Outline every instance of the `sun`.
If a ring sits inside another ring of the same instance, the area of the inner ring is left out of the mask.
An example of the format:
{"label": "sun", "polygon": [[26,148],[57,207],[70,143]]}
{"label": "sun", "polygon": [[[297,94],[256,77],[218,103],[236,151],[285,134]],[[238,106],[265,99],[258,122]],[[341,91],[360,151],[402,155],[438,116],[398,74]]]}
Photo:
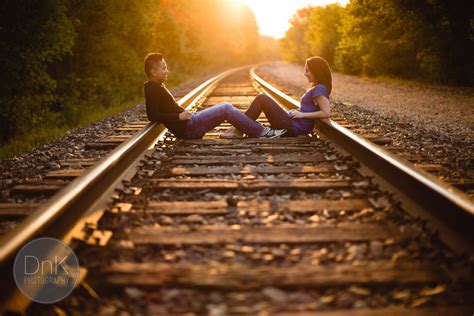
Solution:
{"label": "sun", "polygon": [[338,3],[345,6],[350,0],[342,0],[338,1],[332,0],[226,0],[230,2],[239,2],[245,4],[252,10],[256,17],[259,28],[260,34],[270,36],[276,38],[280,38],[284,37],[286,31],[290,26],[289,21],[293,14],[299,9],[308,6],[322,6],[331,3]]}

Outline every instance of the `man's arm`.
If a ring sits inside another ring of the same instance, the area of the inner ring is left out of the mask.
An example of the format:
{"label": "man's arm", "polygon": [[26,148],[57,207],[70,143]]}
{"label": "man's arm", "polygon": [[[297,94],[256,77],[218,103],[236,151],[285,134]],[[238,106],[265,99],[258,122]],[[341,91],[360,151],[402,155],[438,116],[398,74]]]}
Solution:
{"label": "man's arm", "polygon": [[184,110],[180,107],[179,107],[170,93],[162,87],[155,85],[149,85],[145,87],[146,110],[149,121],[172,122],[181,120],[181,118],[187,115],[180,115]]}

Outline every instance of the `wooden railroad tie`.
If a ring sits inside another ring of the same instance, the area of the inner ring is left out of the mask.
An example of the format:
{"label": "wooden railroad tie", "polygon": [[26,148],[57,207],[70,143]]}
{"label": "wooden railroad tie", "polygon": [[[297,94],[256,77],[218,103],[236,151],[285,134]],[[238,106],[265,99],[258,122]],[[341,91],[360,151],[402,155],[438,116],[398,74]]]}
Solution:
{"label": "wooden railroad tie", "polygon": [[153,213],[171,215],[208,214],[218,215],[223,215],[239,211],[266,212],[279,212],[288,211],[294,213],[310,213],[328,211],[356,211],[372,207],[368,201],[360,199],[336,200],[328,200],[306,199],[304,200],[280,201],[261,200],[239,201],[234,205],[230,205],[225,201],[175,201],[171,202],[167,201],[150,201],[146,208],[146,213]]}
{"label": "wooden railroad tie", "polygon": [[182,244],[190,245],[195,244],[218,244],[242,242],[247,243],[277,244],[282,243],[306,243],[352,241],[382,240],[391,238],[395,240],[405,240],[416,236],[415,232],[398,232],[395,228],[381,225],[367,224],[346,224],[342,225],[326,224],[319,226],[311,227],[309,226],[303,227],[299,225],[289,224],[270,227],[260,227],[233,229],[208,226],[200,227],[197,231],[189,228],[170,228],[166,227],[154,228],[135,228],[130,233],[130,240],[137,244],[171,245]]}
{"label": "wooden railroad tie", "polygon": [[312,287],[333,286],[343,286],[349,284],[384,284],[393,283],[402,284],[446,282],[451,280],[452,276],[436,264],[425,262],[406,262],[372,261],[360,265],[342,264],[324,266],[316,265],[311,266],[299,264],[288,267],[252,266],[241,264],[200,264],[116,262],[102,269],[106,282],[112,285],[131,286],[177,286],[210,287],[244,290],[257,289],[267,286],[287,287],[298,286]]}
{"label": "wooden railroad tie", "polygon": [[310,190],[320,190],[333,188],[334,189],[348,188],[352,187],[352,181],[347,180],[329,179],[296,179],[290,180],[278,179],[266,180],[262,179],[246,180],[236,180],[222,179],[218,180],[214,179],[175,179],[171,180],[166,178],[156,178],[150,180],[150,184],[148,186],[153,189],[170,189],[193,190],[199,190],[208,189],[212,190],[225,191],[238,189],[243,190],[281,189]]}

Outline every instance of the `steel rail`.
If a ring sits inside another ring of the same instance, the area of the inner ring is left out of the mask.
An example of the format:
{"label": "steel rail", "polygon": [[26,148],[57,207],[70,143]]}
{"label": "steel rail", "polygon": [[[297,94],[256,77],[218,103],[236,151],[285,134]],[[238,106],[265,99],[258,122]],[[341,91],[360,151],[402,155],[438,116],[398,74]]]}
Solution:
{"label": "steel rail", "polygon": [[[340,147],[351,154],[367,167],[386,181],[390,185],[410,199],[410,202],[414,204],[432,217],[437,218],[453,232],[466,241],[464,249],[474,244],[474,202],[468,195],[448,184],[439,180],[430,174],[417,168],[412,164],[388,152],[381,147],[359,136],[331,120],[327,123],[317,120],[315,126],[318,134],[333,141]],[[283,105],[291,109],[299,108],[299,102],[277,89],[257,75],[254,66],[251,70],[251,76],[264,90],[268,94]]]}
{"label": "steel rail", "polygon": [[[95,208],[99,202],[111,194],[114,188],[143,156],[148,149],[152,149],[155,144],[166,132],[164,125],[156,122],[151,122],[130,139],[121,144],[91,168],[83,175],[75,179],[13,229],[0,238],[0,273],[2,280],[2,285],[0,289],[0,307],[6,306],[16,310],[15,305],[21,304],[20,310],[25,307],[25,297],[18,299],[19,292],[14,283],[12,269],[14,259],[18,251],[26,244],[35,238],[45,236],[62,239],[68,235],[82,217]],[[187,110],[193,107],[195,102],[212,90],[218,82],[227,76],[237,71],[249,67],[238,67],[224,72],[207,80],[178,101],[179,105]]]}

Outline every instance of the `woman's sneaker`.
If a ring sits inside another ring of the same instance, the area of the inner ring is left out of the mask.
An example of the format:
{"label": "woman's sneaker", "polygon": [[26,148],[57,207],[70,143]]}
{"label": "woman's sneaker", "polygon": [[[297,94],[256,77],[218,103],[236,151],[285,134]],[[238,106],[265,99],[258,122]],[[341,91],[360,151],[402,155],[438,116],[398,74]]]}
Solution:
{"label": "woman's sneaker", "polygon": [[219,135],[219,138],[231,139],[234,138],[241,138],[243,137],[243,133],[239,130],[235,128],[231,128],[229,129],[223,133]]}
{"label": "woman's sneaker", "polygon": [[285,129],[274,129],[266,127],[263,133],[260,137],[263,138],[276,138],[281,136],[285,134],[288,131]]}

